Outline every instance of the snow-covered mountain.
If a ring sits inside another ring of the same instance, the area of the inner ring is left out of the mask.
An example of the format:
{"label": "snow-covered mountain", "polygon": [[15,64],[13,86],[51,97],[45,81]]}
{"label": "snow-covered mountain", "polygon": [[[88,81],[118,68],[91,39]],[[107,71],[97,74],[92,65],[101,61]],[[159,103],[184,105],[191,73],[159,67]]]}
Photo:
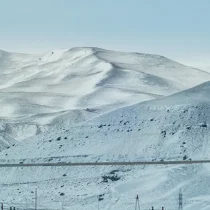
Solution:
{"label": "snow-covered mountain", "polygon": [[210,79],[210,74],[195,68],[185,66],[162,56],[139,53],[128,53],[112,51],[96,48],[74,48],[72,49],[56,50],[52,52],[35,55],[30,55],[0,51],[0,105],[1,109],[0,116],[0,138],[2,141],[1,148],[16,144],[22,140],[38,134],[42,129],[42,125],[51,125],[68,121],[68,124],[73,124],[85,121],[112,110],[143,101],[160,98],[197,85]]}
{"label": "snow-covered mountain", "polygon": [[126,53],[111,51],[95,48],[74,48],[69,50],[59,50],[45,54],[35,55],[29,55],[5,52],[1,50],[0,57],[0,89],[1,99],[0,103],[2,110],[0,117],[9,120],[14,119],[20,120],[34,122],[37,124],[43,124],[50,123],[54,117],[72,110],[82,111],[88,108],[93,109],[102,109],[108,106],[119,107],[138,102],[161,97],[195,86],[210,79],[210,74],[200,70],[185,66],[166,58],[162,56],[136,53]]}
{"label": "snow-covered mountain", "polygon": [[[91,161],[100,161],[171,160],[182,160],[209,159],[210,149],[209,143],[210,127],[210,81],[188,90],[163,98],[140,103],[115,110],[78,125],[70,125],[64,121],[55,121],[53,125],[44,129],[37,135],[1,152],[0,158],[3,163],[25,162],[23,163],[70,161],[74,162]],[[62,168],[26,168],[0,169],[1,177],[0,184],[1,188],[0,197],[8,203],[15,202],[22,205],[26,202],[31,206],[35,187],[39,188],[39,205],[46,208],[61,208],[62,202],[65,209],[95,209],[99,203],[101,209],[130,209],[134,208],[136,194],[140,194],[141,209],[147,209],[153,205],[160,209],[162,205],[169,209],[178,209],[178,192],[182,187],[184,206],[185,210],[209,209],[210,204],[209,199],[210,165],[199,165],[163,166],[125,166],[113,167],[109,166]],[[98,203],[98,194],[101,198]]]}

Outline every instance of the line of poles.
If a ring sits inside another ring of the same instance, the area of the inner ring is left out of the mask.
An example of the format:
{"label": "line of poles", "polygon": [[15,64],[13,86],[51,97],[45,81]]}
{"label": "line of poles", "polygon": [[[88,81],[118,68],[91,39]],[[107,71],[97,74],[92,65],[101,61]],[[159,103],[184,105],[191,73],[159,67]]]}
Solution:
{"label": "line of poles", "polygon": [[[35,206],[35,210],[37,210],[37,189],[35,189],[35,203],[34,201]],[[10,205],[9,210],[16,210],[16,207],[11,206]],[[5,204],[1,203],[1,210],[2,210],[6,209],[4,207],[4,205]]]}
{"label": "line of poles", "polygon": [[[183,208],[182,204],[182,200],[183,198],[181,189],[180,188],[179,195],[179,210],[182,210]],[[140,210],[140,208],[139,195],[137,195],[135,199],[136,200],[135,205],[135,210]],[[35,189],[35,210],[37,210],[37,189]],[[5,209],[3,203],[1,203],[1,210],[4,210]],[[9,207],[9,210],[16,210],[16,207]],[[99,202],[100,200],[98,196],[98,210],[100,210],[99,206]],[[151,210],[155,210],[153,206],[152,205]],[[163,207],[161,207],[161,210],[165,210],[165,208]],[[63,202],[62,205],[62,209],[60,210],[63,210]]]}

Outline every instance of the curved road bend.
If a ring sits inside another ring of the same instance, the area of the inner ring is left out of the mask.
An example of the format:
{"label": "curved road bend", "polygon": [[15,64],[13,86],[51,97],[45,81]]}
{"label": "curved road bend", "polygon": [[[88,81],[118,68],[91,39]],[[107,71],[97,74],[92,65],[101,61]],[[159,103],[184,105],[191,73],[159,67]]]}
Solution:
{"label": "curved road bend", "polygon": [[23,164],[19,163],[11,164],[0,164],[0,167],[54,167],[71,166],[69,167],[78,166],[108,166],[131,165],[178,165],[197,164],[210,163],[210,160],[192,160],[190,161],[145,161],[127,162],[87,162],[73,163],[69,162],[69,163],[64,162],[52,163],[27,163]]}

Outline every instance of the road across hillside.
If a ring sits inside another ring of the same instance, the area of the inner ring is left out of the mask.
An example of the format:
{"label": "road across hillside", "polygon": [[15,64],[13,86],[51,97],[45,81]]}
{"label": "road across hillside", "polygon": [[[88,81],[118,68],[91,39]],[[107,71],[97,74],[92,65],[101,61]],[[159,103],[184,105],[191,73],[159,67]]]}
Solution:
{"label": "road across hillside", "polygon": [[210,163],[210,160],[193,160],[189,161],[146,161],[128,162],[87,162],[69,163],[62,162],[54,163],[27,163],[5,164],[0,164],[0,167],[57,167],[68,166],[72,167],[79,166],[107,166],[130,165],[180,165],[195,164],[199,164]]}

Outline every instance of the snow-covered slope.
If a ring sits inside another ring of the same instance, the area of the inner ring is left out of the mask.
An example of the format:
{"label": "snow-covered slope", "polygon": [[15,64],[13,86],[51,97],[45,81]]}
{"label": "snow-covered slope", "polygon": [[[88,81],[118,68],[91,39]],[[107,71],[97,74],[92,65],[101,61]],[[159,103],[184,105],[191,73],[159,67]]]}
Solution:
{"label": "snow-covered slope", "polygon": [[[62,123],[58,123],[39,134],[19,144],[0,153],[0,159],[5,162],[26,162],[91,161],[104,161],[167,160],[182,160],[209,159],[210,149],[209,143],[210,127],[210,81],[193,88],[164,98],[141,103],[116,110],[100,116],[81,125],[71,126]],[[108,167],[42,168],[1,169],[1,188],[0,197],[8,202],[13,198],[19,205],[27,199],[28,205],[32,205],[32,193],[28,191],[29,188],[34,189],[36,185],[39,190],[39,204],[49,208],[61,206],[62,201],[66,209],[97,209],[97,198],[99,194],[102,200],[98,203],[102,209],[134,209],[134,197],[139,192],[142,209],[147,209],[153,205],[157,208],[164,206],[168,209],[177,209],[177,200],[179,189],[183,190],[185,209],[189,210],[202,209],[209,209],[210,205],[209,199],[210,165],[193,165],[185,166],[158,166],[132,167],[128,166]],[[9,174],[5,178],[4,174]]]}
{"label": "snow-covered slope", "polygon": [[[159,55],[154,55],[139,53],[127,53],[105,50],[97,48],[74,48],[72,49],[56,50],[52,52],[36,55],[30,55],[0,51],[0,121],[4,124],[1,136],[5,140],[5,136],[12,139],[17,142],[39,133],[41,128],[40,125],[46,125],[64,121],[73,124],[81,122],[118,108],[148,100],[162,97],[194,86],[210,79],[210,74],[200,70],[185,66]],[[6,145],[11,145],[8,141],[5,141]]]}
{"label": "snow-covered slope", "polygon": [[51,120],[53,115],[60,115],[60,112],[74,110],[83,110],[87,108],[95,108],[95,109],[109,105],[116,105],[117,108],[126,105],[171,94],[194,86],[210,79],[210,74],[197,69],[187,67],[161,56],[136,53],[126,53],[111,51],[95,48],[74,48],[69,50],[60,50],[40,55],[30,55],[11,53],[1,51],[0,56],[0,91],[1,99],[0,104],[2,108],[1,118],[8,119],[18,119],[19,121],[23,118],[30,118],[30,121],[42,124],[41,118],[46,118],[43,123],[44,124]]}

